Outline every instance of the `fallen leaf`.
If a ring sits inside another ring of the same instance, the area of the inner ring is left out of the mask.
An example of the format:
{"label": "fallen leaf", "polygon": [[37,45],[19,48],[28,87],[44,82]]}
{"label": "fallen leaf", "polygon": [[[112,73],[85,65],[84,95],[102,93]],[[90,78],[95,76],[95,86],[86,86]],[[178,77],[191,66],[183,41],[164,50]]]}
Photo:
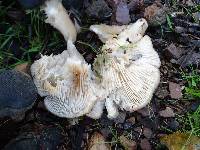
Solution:
{"label": "fallen leaf", "polygon": [[189,133],[185,133],[175,132],[175,133],[161,137],[160,140],[161,142],[167,146],[169,150],[198,150],[200,149],[200,138],[196,136],[188,134]]}
{"label": "fallen leaf", "polygon": [[30,72],[30,68],[28,67],[30,67],[28,63],[22,63],[24,64],[20,64],[16,66],[15,67],[14,69],[18,71],[22,72],[26,74],[29,74]]}

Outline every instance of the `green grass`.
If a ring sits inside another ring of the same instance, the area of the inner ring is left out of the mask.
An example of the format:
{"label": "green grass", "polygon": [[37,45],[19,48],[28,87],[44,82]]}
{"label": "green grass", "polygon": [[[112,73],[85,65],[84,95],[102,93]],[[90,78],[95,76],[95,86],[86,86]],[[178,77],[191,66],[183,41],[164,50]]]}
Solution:
{"label": "green grass", "polygon": [[[25,20],[20,22],[14,22],[10,23],[9,19],[5,16],[7,16],[7,12],[14,4],[14,2],[9,5],[10,6],[5,7],[0,4],[0,18],[1,16],[0,28],[2,28],[0,35],[0,70],[13,68],[17,65],[25,62],[29,62],[33,61],[34,56],[38,55],[42,50],[47,49],[53,49],[58,47],[59,46],[63,45],[63,41],[61,45],[61,40],[60,35],[55,29],[55,32],[48,32],[49,26],[44,22],[45,18],[45,17],[39,9],[29,10],[28,9],[25,13]],[[21,54],[19,55],[21,56],[16,56],[13,52],[13,50],[12,45],[15,44],[16,42],[19,46],[16,51]]]}
{"label": "green grass", "polygon": [[200,118],[200,106],[196,109],[197,110],[193,112],[189,112],[185,115],[181,116],[180,115],[178,119],[179,121],[182,125],[181,132],[188,133],[191,135],[199,136],[200,138],[200,120],[199,122]]}
{"label": "green grass", "polygon": [[191,73],[183,73],[183,79],[187,82],[186,86],[184,90],[185,90],[185,93],[186,95],[189,99],[200,98],[200,72],[199,74],[197,70],[193,70],[193,68]]}
{"label": "green grass", "polygon": [[[196,100],[198,101],[200,97],[200,75],[197,71],[197,70],[192,69],[191,73],[183,73],[183,79],[187,82],[185,88],[185,97],[189,100]],[[190,135],[193,135],[200,136],[200,106],[198,106],[198,108],[193,112],[188,112],[186,115],[182,116],[179,117],[179,121],[181,122],[183,126],[182,131],[185,132],[190,133]]]}

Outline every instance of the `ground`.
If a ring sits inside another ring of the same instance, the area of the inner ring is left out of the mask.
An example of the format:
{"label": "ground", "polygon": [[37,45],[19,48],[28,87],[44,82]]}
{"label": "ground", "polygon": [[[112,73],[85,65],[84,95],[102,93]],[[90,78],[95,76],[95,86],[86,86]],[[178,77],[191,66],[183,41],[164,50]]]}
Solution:
{"label": "ground", "polygon": [[[80,25],[81,29],[76,42],[77,48],[84,57],[88,63],[92,63],[102,44],[96,35],[88,30],[89,26],[96,23],[117,24],[124,24],[136,21],[138,18],[145,17],[149,23],[149,27],[146,33],[151,37],[154,47],[161,59],[161,81],[149,105],[142,109],[132,113],[126,112],[120,112],[119,118],[112,120],[108,119],[105,112],[101,118],[97,120],[93,120],[87,117],[81,117],[77,119],[78,124],[72,125],[73,120],[60,118],[53,115],[46,110],[43,104],[43,98],[39,97],[32,108],[26,112],[24,117],[17,119],[6,117],[1,118],[0,123],[0,148],[13,149],[18,144],[33,145],[32,149],[67,149],[82,149],[88,147],[92,135],[97,132],[101,134],[106,139],[106,143],[114,149],[141,149],[145,150],[156,149],[171,149],[166,143],[167,140],[162,140],[168,135],[179,132],[186,135],[187,141],[192,138],[200,136],[200,72],[199,68],[200,56],[200,8],[199,1],[178,1],[174,0],[170,1],[155,1],[151,0],[143,1],[135,0],[122,4],[128,8],[117,9],[121,4],[116,4],[117,1],[108,0],[106,1],[101,0],[91,1],[87,0],[81,1],[77,1],[63,0],[66,9],[70,10],[71,17],[76,18]],[[44,22],[45,16],[37,7],[33,9],[25,9],[16,1],[0,1],[0,71],[11,69],[18,67],[22,64],[29,68],[33,61],[39,59],[41,55],[59,54],[66,48],[66,44],[61,34],[49,25]],[[180,149],[186,149],[187,142],[185,141]],[[180,137],[178,133],[174,139]]]}

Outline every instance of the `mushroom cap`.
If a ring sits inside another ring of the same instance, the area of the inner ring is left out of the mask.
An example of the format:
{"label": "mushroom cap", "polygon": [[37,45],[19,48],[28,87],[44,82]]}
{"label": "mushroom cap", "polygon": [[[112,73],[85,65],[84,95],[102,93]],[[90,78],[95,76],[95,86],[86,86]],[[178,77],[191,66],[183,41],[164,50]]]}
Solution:
{"label": "mushroom cap", "polygon": [[0,73],[0,117],[8,116],[14,118],[15,115],[19,114],[23,114],[24,112],[32,107],[34,103],[37,98],[37,90],[31,78],[27,75],[23,73],[13,70],[6,70],[1,72]]}
{"label": "mushroom cap", "polygon": [[93,80],[93,73],[91,69],[91,66],[87,64],[83,58],[78,52],[72,42],[68,42],[68,50],[63,51],[61,54],[53,56],[54,55],[48,56],[42,56],[42,58],[34,62],[31,68],[32,75],[39,94],[42,96],[47,96],[45,99],[45,105],[49,111],[58,116],[61,117],[71,118],[78,117],[90,112],[98,97],[96,90],[98,89],[97,86]]}
{"label": "mushroom cap", "polygon": [[[129,25],[125,28],[121,32],[109,37],[102,48],[102,53],[106,56],[102,59],[101,55],[97,56],[97,57],[94,63],[94,69],[99,75],[101,79],[101,83],[102,89],[105,89],[106,106],[108,113],[108,117],[112,118],[116,117],[117,111],[117,106],[128,111],[134,111],[143,107],[148,104],[152,97],[153,93],[158,85],[160,78],[160,74],[159,70],[160,64],[160,60],[158,54],[154,49],[150,37],[146,36],[143,37],[148,25],[145,19],[139,19],[136,23]],[[102,30],[97,24],[95,27]],[[96,31],[93,27],[92,31]],[[102,38],[102,31],[100,36]]]}
{"label": "mushroom cap", "polygon": [[[142,19],[138,19],[135,23],[132,24],[119,26],[115,25],[110,26],[108,25],[103,24],[97,25],[92,25],[90,26],[90,30],[94,32],[98,35],[100,40],[104,43],[109,42],[109,40],[114,39],[112,38],[117,38],[119,43],[119,41],[127,42],[127,39],[133,43],[136,42],[142,38],[148,26],[147,22],[145,19],[141,18]],[[114,44],[116,43],[111,43]]]}

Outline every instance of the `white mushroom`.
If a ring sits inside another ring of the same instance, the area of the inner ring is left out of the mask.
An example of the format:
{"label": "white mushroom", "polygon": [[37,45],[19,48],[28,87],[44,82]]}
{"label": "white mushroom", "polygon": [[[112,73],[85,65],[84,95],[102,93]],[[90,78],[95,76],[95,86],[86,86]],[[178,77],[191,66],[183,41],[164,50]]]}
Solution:
{"label": "white mushroom", "polygon": [[45,105],[50,112],[60,117],[73,118],[86,115],[96,119],[100,117],[103,112],[104,106],[106,106],[109,118],[116,118],[118,114],[118,108],[124,109],[128,111],[134,111],[143,107],[149,102],[159,82],[159,74],[160,60],[157,53],[154,49],[151,40],[148,36],[144,36],[144,33],[147,28],[147,22],[143,19],[139,19],[136,23],[125,26],[118,26],[96,25],[90,27],[91,30],[98,34],[100,39],[105,43],[102,49],[102,54],[98,55],[94,63],[94,73],[91,69],[91,65],[87,64],[82,55],[77,50],[74,44],[77,33],[74,25],[70,19],[60,0],[50,0],[45,3],[44,9],[47,16],[46,22],[49,23],[61,32],[67,42],[67,49],[58,55],[42,56],[40,60],[35,61],[31,67],[31,72],[39,94],[45,96]]}
{"label": "white mushroom", "polygon": [[[100,39],[104,37],[102,41],[106,43],[102,48],[102,54],[97,57],[94,64],[94,68],[98,75],[101,80],[102,89],[104,89],[106,94],[106,106],[108,113],[108,118],[115,118],[117,113],[117,105],[122,109],[129,111],[134,111],[143,107],[148,104],[152,97],[153,93],[157,86],[159,82],[160,75],[159,73],[160,61],[159,57],[157,53],[154,49],[151,40],[148,36],[143,36],[147,27],[147,22],[143,19],[139,19],[136,23],[126,26],[126,28],[123,26],[121,31],[112,36],[108,36],[108,26],[104,31],[102,25],[96,25],[91,27],[90,29],[100,35]],[[102,58],[104,55],[104,59]],[[116,28],[116,26],[113,27]]]}
{"label": "white mushroom", "polygon": [[49,23],[61,32],[65,38],[67,42],[67,49],[58,55],[43,56],[38,60],[33,63],[31,67],[31,72],[36,86],[40,95],[46,97],[44,101],[45,105],[49,111],[56,115],[60,117],[73,118],[81,116],[90,112],[97,101],[99,92],[97,92],[98,86],[93,80],[94,76],[90,65],[86,63],[83,57],[77,50],[73,43],[76,38],[76,34],[75,28],[68,16],[67,12],[64,8],[59,0],[51,0],[46,2],[44,9],[46,13],[47,17],[47,22]]}
{"label": "white mushroom", "polygon": [[83,58],[76,50],[73,44],[68,42],[68,50],[63,51],[61,54],[53,56],[54,55],[48,56],[42,56],[42,58],[34,62],[31,67],[31,71],[34,78],[34,82],[37,88],[40,95],[43,96],[47,96],[45,99],[45,105],[49,111],[56,115],[60,117],[72,118],[76,117],[81,116],[90,112],[97,99],[96,91],[97,87],[93,81],[93,74],[91,70],[91,66],[87,64]]}

